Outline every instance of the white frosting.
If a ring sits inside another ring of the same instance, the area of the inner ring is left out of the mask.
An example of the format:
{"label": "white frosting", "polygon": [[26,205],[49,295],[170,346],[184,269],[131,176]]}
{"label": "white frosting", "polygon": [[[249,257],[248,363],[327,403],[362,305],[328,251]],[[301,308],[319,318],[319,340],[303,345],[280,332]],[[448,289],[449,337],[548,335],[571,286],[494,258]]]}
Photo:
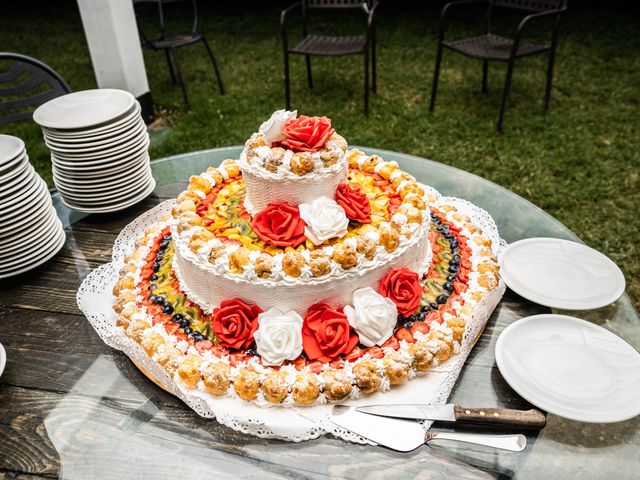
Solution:
{"label": "white frosting", "polygon": [[320,245],[327,240],[338,237],[339,238],[343,237],[348,231],[349,221],[343,209],[334,199],[322,196],[309,203],[303,203],[299,205],[300,216],[304,221],[306,225],[305,230],[305,234],[308,239],[316,245]]}
{"label": "white frosting", "polygon": [[[258,305],[264,310],[275,308],[285,312],[293,310],[304,317],[309,306],[319,301],[325,301],[335,306],[350,305],[353,291],[362,288],[370,287],[377,291],[379,281],[391,267],[407,267],[421,275],[427,271],[432,255],[427,235],[429,230],[429,222],[424,222],[410,239],[401,236],[399,248],[389,254],[383,247],[379,247],[374,259],[368,260],[362,255],[356,267],[346,270],[336,264],[329,275],[316,278],[307,275],[296,278],[276,273],[281,267],[282,259],[274,256],[273,276],[265,279],[237,274],[225,273],[226,266],[221,258],[217,260],[223,263],[214,265],[190,251],[187,240],[174,233],[176,251],[173,264],[174,270],[182,288],[188,295],[191,300],[199,304],[205,312],[210,312],[224,300],[240,298]],[[328,255],[330,249],[326,248]]]}
{"label": "white frosting", "polygon": [[[244,205],[247,211],[253,215],[264,209],[271,202],[287,202],[294,205],[305,203],[310,203],[317,198],[324,196],[330,198],[334,197],[337,186],[345,181],[348,170],[347,156],[343,155],[339,161],[329,167],[323,167],[301,177],[290,171],[272,173],[263,169],[259,166],[251,164],[247,161],[244,149],[238,162],[245,182],[246,192]],[[285,162],[289,162],[291,157],[285,154]]]}
{"label": "white frosting", "polygon": [[396,305],[389,299],[384,297],[368,286],[367,288],[356,290],[353,294],[353,306],[345,306],[344,311],[351,325],[356,331],[359,337],[360,343],[368,347],[376,345],[381,345],[393,334],[393,330],[396,324],[398,314]]}
{"label": "white frosting", "polygon": [[303,319],[296,312],[291,311],[284,314],[276,308],[271,309],[258,315],[259,328],[254,334],[258,354],[262,357],[262,361],[263,365],[280,365],[286,360],[295,360],[302,352],[303,347],[301,329],[302,331]]}
{"label": "white frosting", "polygon": [[282,132],[285,125],[289,120],[294,120],[297,115],[297,111],[293,111],[293,112],[282,109],[274,112],[269,119],[260,126],[259,130],[263,135],[266,142],[270,145],[275,142],[281,142],[284,138]]}

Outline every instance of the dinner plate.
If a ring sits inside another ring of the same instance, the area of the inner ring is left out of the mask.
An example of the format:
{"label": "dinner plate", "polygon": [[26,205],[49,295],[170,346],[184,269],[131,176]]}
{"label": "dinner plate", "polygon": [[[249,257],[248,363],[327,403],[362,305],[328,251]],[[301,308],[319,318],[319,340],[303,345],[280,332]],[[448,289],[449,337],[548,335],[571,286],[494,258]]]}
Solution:
{"label": "dinner plate", "polygon": [[43,133],[46,133],[50,137],[54,137],[62,139],[68,139],[81,138],[90,140],[108,134],[112,134],[120,129],[124,125],[128,124],[138,117],[140,116],[141,109],[139,103],[136,101],[133,108],[124,115],[105,124],[90,128],[71,130],[59,130],[42,127]]}
{"label": "dinner plate", "polygon": [[0,205],[10,202],[15,193],[22,188],[24,188],[34,181],[34,177],[38,175],[30,164],[26,169],[22,170],[11,182],[0,187]]}
{"label": "dinner plate", "polygon": [[0,376],[1,376],[5,368],[6,364],[6,352],[2,344],[0,342]]}
{"label": "dinner plate", "polygon": [[59,235],[51,245],[49,250],[43,251],[37,256],[32,257],[26,262],[20,266],[15,268],[6,270],[0,267],[0,279],[6,278],[20,274],[33,269],[43,264],[55,256],[64,245],[66,240],[66,236],[61,223],[60,228]]}
{"label": "dinner plate", "polygon": [[45,103],[36,109],[33,114],[33,120],[41,126],[56,129],[82,129],[99,125],[109,122],[127,113],[134,105],[136,101],[133,95],[126,91],[113,89],[95,89],[75,92],[55,98]]}
{"label": "dinner plate", "polygon": [[60,198],[63,204],[69,208],[76,211],[88,213],[108,213],[122,210],[136,204],[144,199],[154,191],[156,184],[155,179],[152,177],[149,185],[139,194],[124,200],[120,203],[116,203],[102,207],[84,207],[76,205],[67,201],[62,196]]}
{"label": "dinner plate", "polygon": [[46,200],[47,196],[50,198],[46,183],[40,179],[40,181],[35,184],[37,188],[24,193],[17,204],[11,209],[0,211],[0,231],[9,228],[27,216],[37,213],[37,206],[43,204]]}
{"label": "dinner plate", "polygon": [[133,147],[111,154],[106,154],[95,158],[77,159],[70,159],[67,157],[60,157],[56,154],[52,152],[52,160],[58,167],[65,168],[70,171],[80,170],[78,171],[98,170],[125,163],[134,159],[147,152],[150,139],[146,138]]}
{"label": "dinner plate", "polygon": [[31,205],[25,204],[32,209],[26,208],[24,212],[12,213],[11,216],[3,217],[0,223],[0,240],[4,239],[8,236],[17,236],[29,227],[28,223],[37,221],[39,217],[43,215],[48,210],[53,208],[51,196],[46,188],[45,188],[34,196],[34,201]]}
{"label": "dinner plate", "polygon": [[14,170],[19,167],[22,163],[27,162],[28,164],[28,156],[25,151],[23,154],[16,157],[12,160],[0,166],[0,181],[4,181],[6,179],[10,178],[14,174]]}
{"label": "dinner plate", "polygon": [[80,166],[91,165],[108,162],[124,157],[136,155],[138,151],[149,146],[149,136],[144,130],[140,135],[128,141],[124,144],[118,145],[94,152],[78,154],[76,155],[72,154],[60,153],[52,149],[51,150],[58,163],[64,162],[69,166]]}
{"label": "dinner plate", "polygon": [[4,168],[4,165],[9,163],[21,155],[21,153],[25,151],[25,143],[20,139],[11,135],[0,134],[0,168]]}
{"label": "dinner plate", "polygon": [[612,332],[584,320],[564,315],[543,314],[526,317],[511,324],[502,332],[496,344],[495,353],[497,366],[508,384],[520,395],[534,405],[549,412],[572,420],[595,423],[609,423],[627,420],[640,414],[640,354],[634,348]]}
{"label": "dinner plate", "polygon": [[61,142],[50,139],[45,135],[45,143],[50,149],[61,152],[76,153],[89,152],[104,149],[110,145],[118,145],[122,144],[128,140],[133,138],[146,130],[146,126],[143,121],[133,123],[131,126],[119,130],[110,136],[100,137],[95,141],[85,141],[72,143],[68,142]]}
{"label": "dinner plate", "polygon": [[98,178],[112,175],[126,170],[128,171],[132,166],[137,165],[141,162],[149,162],[149,157],[146,149],[139,154],[121,159],[108,164],[92,166],[85,168],[76,167],[74,168],[58,163],[52,154],[52,170],[58,177],[71,178],[83,179],[88,177],[93,178]]}
{"label": "dinner plate", "polygon": [[120,199],[128,197],[139,188],[147,186],[151,177],[151,173],[149,170],[148,174],[137,178],[132,178],[130,182],[123,184],[117,188],[109,190],[86,192],[76,192],[63,189],[59,187],[58,189],[61,195],[66,200],[79,205],[87,206],[111,203]]}
{"label": "dinner plate", "polygon": [[44,182],[34,171],[35,178],[27,184],[23,185],[23,190],[12,194],[8,197],[0,198],[0,217],[11,215],[15,211],[21,209],[28,197],[35,194]]}
{"label": "dinner plate", "polygon": [[64,176],[60,176],[56,173],[52,176],[57,187],[61,186],[66,189],[80,192],[85,191],[94,191],[106,189],[119,185],[130,178],[137,177],[147,174],[151,169],[149,161],[145,161],[141,160],[127,169],[108,176],[102,175],[99,177],[84,177],[80,179]]}
{"label": "dinner plate", "polygon": [[567,310],[583,310],[599,308],[610,304],[616,300],[624,293],[625,285],[624,275],[616,264],[603,254],[583,244],[555,238],[530,238],[510,244],[501,254],[499,259],[500,275],[509,288],[524,298],[545,306]]}
{"label": "dinner plate", "polygon": [[53,227],[55,223],[56,215],[54,208],[50,208],[44,215],[44,218],[39,221],[42,222],[37,224],[31,223],[29,226],[30,228],[22,232],[19,236],[15,235],[11,237],[0,239],[0,259],[9,257],[15,252],[19,251],[27,245],[37,245],[40,239],[44,237]]}
{"label": "dinner plate", "polygon": [[8,184],[13,182],[14,178],[20,174],[24,172],[24,170],[28,168],[30,164],[28,160],[28,156],[26,155],[18,160],[21,160],[12,165],[10,170],[6,170],[5,174],[0,175],[0,192]]}
{"label": "dinner plate", "polygon": [[34,259],[40,258],[40,256],[49,252],[57,243],[61,231],[63,231],[61,222],[58,220],[54,227],[49,230],[45,236],[41,240],[41,244],[30,246],[8,258],[0,260],[0,272],[10,271],[19,268]]}

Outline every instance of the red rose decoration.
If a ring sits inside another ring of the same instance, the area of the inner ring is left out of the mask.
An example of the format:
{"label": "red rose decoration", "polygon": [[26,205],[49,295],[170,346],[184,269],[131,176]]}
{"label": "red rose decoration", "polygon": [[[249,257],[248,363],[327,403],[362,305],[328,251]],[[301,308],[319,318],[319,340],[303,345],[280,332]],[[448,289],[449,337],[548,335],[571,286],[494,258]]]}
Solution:
{"label": "red rose decoration", "polygon": [[347,217],[348,219],[362,223],[371,223],[371,210],[369,201],[365,194],[361,192],[359,188],[353,188],[345,184],[339,184],[335,193],[335,200],[345,211]]}
{"label": "red rose decoration", "polygon": [[298,207],[285,203],[270,203],[266,208],[258,213],[253,219],[251,223],[252,228],[259,238],[269,244],[284,247],[296,247],[305,241],[305,236],[304,231],[305,225],[300,216]]}
{"label": "red rose decoration", "polygon": [[321,302],[310,307],[304,319],[302,330],[303,349],[310,360],[318,360],[324,363],[328,363],[340,355],[350,353],[358,343],[358,336],[353,332],[346,316],[341,310],[332,309],[328,304]]}
{"label": "red rose decoration", "polygon": [[331,126],[331,120],[326,117],[307,117],[302,115],[296,119],[288,121],[283,128],[282,134],[285,138],[280,143],[293,150],[298,151],[315,152],[325,145],[327,141],[335,131]]}
{"label": "red rose decoration", "polygon": [[415,312],[420,305],[422,290],[422,286],[419,277],[417,273],[407,268],[398,268],[390,271],[380,282],[380,294],[390,299],[396,304],[399,314],[405,316],[409,316]]}
{"label": "red rose decoration", "polygon": [[254,341],[254,334],[258,327],[258,315],[263,312],[257,305],[249,305],[238,299],[222,301],[219,307],[213,310],[211,326],[218,340],[220,345],[236,349],[247,349]]}

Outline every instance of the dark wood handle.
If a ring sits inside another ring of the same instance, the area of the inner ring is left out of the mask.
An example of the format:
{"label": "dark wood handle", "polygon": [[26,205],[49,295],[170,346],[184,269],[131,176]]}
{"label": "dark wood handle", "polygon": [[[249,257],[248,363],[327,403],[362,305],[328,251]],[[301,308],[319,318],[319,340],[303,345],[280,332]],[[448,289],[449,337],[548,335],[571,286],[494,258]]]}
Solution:
{"label": "dark wood handle", "polygon": [[542,429],[546,423],[546,415],[541,411],[536,409],[526,410],[519,410],[500,408],[466,408],[455,404],[454,411],[456,421],[468,423],[497,425],[501,425],[519,427],[531,429]]}

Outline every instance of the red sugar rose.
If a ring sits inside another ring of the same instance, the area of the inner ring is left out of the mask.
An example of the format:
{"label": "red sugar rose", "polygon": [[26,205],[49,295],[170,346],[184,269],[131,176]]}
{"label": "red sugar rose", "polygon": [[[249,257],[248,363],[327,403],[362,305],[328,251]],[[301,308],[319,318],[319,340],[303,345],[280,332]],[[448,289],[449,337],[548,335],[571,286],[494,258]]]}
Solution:
{"label": "red sugar rose", "polygon": [[263,312],[257,305],[249,305],[238,299],[234,299],[221,302],[220,307],[213,310],[211,326],[218,340],[220,345],[236,349],[247,349],[254,341],[254,334],[258,327],[258,315]]}
{"label": "red sugar rose", "polygon": [[282,134],[285,138],[280,143],[295,151],[315,152],[324,146],[329,138],[335,131],[331,126],[331,120],[326,117],[309,117],[302,115],[296,119],[287,122],[282,130]]}
{"label": "red sugar rose", "polygon": [[381,279],[380,284],[380,294],[390,299],[396,304],[399,314],[405,316],[409,316],[415,312],[420,305],[422,290],[422,286],[419,277],[417,273],[407,268],[397,268],[389,271],[386,276]]}
{"label": "red sugar rose", "polygon": [[302,330],[303,349],[310,360],[317,360],[324,363],[330,362],[342,354],[348,354],[354,349],[358,342],[358,336],[353,332],[346,316],[341,310],[332,309],[327,303],[321,302],[310,307],[304,319]]}
{"label": "red sugar rose", "polygon": [[305,225],[300,216],[298,207],[289,204],[285,202],[279,203],[271,203],[264,209],[255,215],[251,223],[252,228],[259,238],[269,244],[284,247],[296,247],[305,241],[304,229]]}
{"label": "red sugar rose", "polygon": [[371,210],[369,201],[365,194],[358,188],[353,188],[346,184],[339,184],[335,193],[335,200],[344,210],[348,219],[362,223],[371,223]]}

